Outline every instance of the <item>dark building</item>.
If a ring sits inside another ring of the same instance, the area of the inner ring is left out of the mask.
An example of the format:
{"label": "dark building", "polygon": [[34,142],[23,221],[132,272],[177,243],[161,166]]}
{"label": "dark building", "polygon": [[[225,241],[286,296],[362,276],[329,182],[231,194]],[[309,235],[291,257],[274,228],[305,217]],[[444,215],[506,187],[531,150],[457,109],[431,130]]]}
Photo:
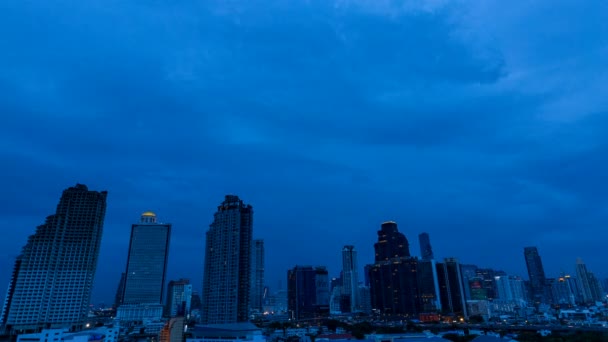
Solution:
{"label": "dark building", "polygon": [[465,284],[465,289],[468,282],[468,286],[470,293],[470,300],[488,300],[487,290],[484,286],[484,280],[479,277],[474,277],[469,279]]}
{"label": "dark building", "polygon": [[439,297],[439,288],[437,275],[435,261],[431,259],[421,260],[418,263],[418,268],[417,272],[420,306],[420,310],[425,313],[431,313],[441,311],[441,305]]}
{"label": "dark building", "polygon": [[389,221],[382,224],[381,228],[378,232],[378,241],[375,245],[375,262],[370,271],[370,287],[372,308],[381,314],[387,316],[402,316],[411,317],[416,316],[420,311],[420,304],[418,290],[418,281],[417,277],[418,263],[417,258],[410,257],[408,241],[404,235],[398,231],[396,222]]}
{"label": "dark building", "polygon": [[119,307],[123,302],[123,295],[125,286],[126,278],[126,273],[123,272],[120,279],[115,297],[114,307],[115,309]]}
{"label": "dark building", "polygon": [[226,195],[224,200],[218,207],[217,211],[214,215],[214,220],[206,234],[206,243],[204,269],[202,301],[201,318],[203,324],[222,324],[249,321],[248,312],[250,302],[251,276],[251,256],[253,225],[253,209],[251,205],[246,205],[238,196]]}
{"label": "dark building", "polygon": [[168,317],[189,316],[191,310],[192,296],[193,291],[189,279],[181,279],[177,280],[173,280],[168,283],[167,296],[165,311],[165,316]]}
{"label": "dark building", "polygon": [[89,191],[85,185],[77,185],[64,190],[54,215],[48,216],[44,224],[37,227],[35,233],[31,235],[16,260],[3,309],[0,318],[0,325],[4,325],[8,333],[16,333],[37,331],[44,328],[68,328],[75,330],[81,329],[88,314],[92,288],[97,266],[106,209],[107,192]]}
{"label": "dark building", "polygon": [[478,269],[476,265],[468,264],[461,264],[461,271],[463,278],[463,282],[465,285],[464,289],[465,293],[465,297],[467,300],[471,300],[471,291],[470,286],[466,285],[469,284],[469,280],[477,277],[477,269]]}
{"label": "dark building", "polygon": [[369,277],[370,272],[373,267],[373,265],[371,264],[366,264],[364,267],[364,286],[370,287],[370,275]]}
{"label": "dark building", "polygon": [[421,258],[424,260],[430,260],[434,259],[433,251],[431,246],[429,234],[425,232],[426,233],[423,233],[419,234],[419,239]]}
{"label": "dark building", "polygon": [[317,294],[328,293],[325,289],[318,289],[317,285],[326,287],[328,276],[325,267],[314,268],[311,266],[296,266],[288,271],[287,278],[288,285],[287,298],[287,302],[289,318],[293,320],[303,320],[324,317],[329,315],[329,304],[324,295],[323,298],[317,298]]}
{"label": "dark building", "polygon": [[546,302],[546,280],[541,258],[538,251],[537,247],[524,247],[524,255],[528,272],[530,284],[530,293],[533,303],[537,304]]}
{"label": "dark building", "polygon": [[476,277],[482,279],[482,287],[485,291],[486,299],[491,300],[498,298],[497,291],[495,276],[507,276],[503,271],[499,271],[489,268],[478,268],[476,271]]}
{"label": "dark building", "polygon": [[468,317],[466,309],[466,302],[462,277],[460,266],[456,258],[446,258],[443,263],[438,263],[436,264],[440,293],[441,305],[443,313],[464,317],[464,318]]}

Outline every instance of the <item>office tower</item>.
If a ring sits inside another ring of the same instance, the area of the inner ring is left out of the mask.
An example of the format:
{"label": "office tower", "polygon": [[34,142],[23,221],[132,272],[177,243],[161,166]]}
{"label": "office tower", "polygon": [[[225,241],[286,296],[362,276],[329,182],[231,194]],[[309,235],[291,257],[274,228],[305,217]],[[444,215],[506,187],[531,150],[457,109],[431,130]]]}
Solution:
{"label": "office tower", "polygon": [[354,312],[358,310],[358,286],[357,253],[353,245],[345,245],[342,250],[342,263],[343,295],[349,297],[350,309],[346,312]]}
{"label": "office tower", "polygon": [[457,316],[467,317],[466,305],[466,301],[464,293],[461,269],[457,259],[453,258],[446,258],[443,263],[438,263],[436,264],[440,294],[441,305],[443,313],[453,314]]}
{"label": "office tower", "polygon": [[202,307],[202,301],[200,296],[198,292],[193,290],[191,298],[191,311],[194,310],[200,310]]}
{"label": "office tower", "polygon": [[63,191],[55,214],[47,217],[45,223],[37,227],[36,232],[28,238],[27,244],[23,248],[15,263],[0,321],[0,325],[4,325],[7,332],[11,334],[38,330],[44,328],[68,328],[74,330],[80,329],[88,313],[92,287],[96,270],[104,222],[107,192],[89,191],[85,185],[78,184]]}
{"label": "office tower", "polygon": [[364,313],[369,315],[372,313],[371,300],[371,296],[370,287],[368,286],[359,286],[359,293],[360,311]]}
{"label": "office tower", "polygon": [[315,267],[315,278],[316,300],[316,304],[322,306],[329,306],[330,297],[329,286],[329,277],[327,268],[323,266]]}
{"label": "office tower", "polygon": [[127,261],[125,286],[122,305],[117,309],[117,318],[124,322],[139,321],[146,319],[156,320],[162,318],[164,287],[166,277],[171,230],[171,224],[158,223],[156,215],[148,210],[141,215],[140,222],[132,225],[128,257]]}
{"label": "office tower", "polygon": [[373,266],[372,264],[366,264],[364,267],[364,286],[370,287],[370,279],[369,275],[371,270]]}
{"label": "office tower", "polygon": [[251,281],[250,304],[250,310],[257,312],[263,312],[264,281],[264,244],[263,240],[257,239],[252,242],[252,252]]}
{"label": "office tower", "polygon": [[436,262],[432,259],[427,259],[418,261],[418,268],[417,273],[419,293],[421,311],[425,313],[431,313],[441,311],[440,297],[439,290],[438,279],[436,269]]}
{"label": "office tower", "polygon": [[[474,277],[468,279],[464,277],[464,288],[469,290],[469,299],[474,300],[487,300],[488,298],[487,293],[487,289],[483,287],[484,280],[480,277]],[[466,298],[466,293],[465,296]]]}
{"label": "office tower", "polygon": [[122,272],[121,275],[115,296],[114,309],[118,308],[121,304],[122,305],[124,289],[125,287],[126,277],[126,273]]}
{"label": "office tower", "polygon": [[166,316],[171,317],[182,316],[186,316],[190,313],[192,300],[192,286],[188,279],[171,280],[168,285],[167,295]]}
{"label": "office tower", "polygon": [[246,205],[238,196],[226,195],[224,200],[218,207],[217,211],[214,215],[214,220],[206,234],[206,243],[203,284],[202,307],[201,317],[203,324],[216,324],[242,322],[248,321],[248,314],[251,271],[251,255],[253,224],[253,209],[251,205]]}
{"label": "office tower", "polygon": [[426,233],[423,233],[419,234],[419,238],[420,250],[422,260],[430,260],[434,259],[433,251],[431,246],[429,234],[425,232]]}
{"label": "office tower", "polygon": [[[325,304],[322,305],[318,304],[317,295],[317,275],[323,278],[327,279],[327,274],[321,271],[325,268],[314,268],[311,266],[296,266],[292,269],[288,270],[287,278],[288,284],[287,297],[288,315],[289,319],[296,320],[312,319],[317,317],[328,316],[329,312],[329,305]],[[323,283],[322,279],[319,283]]]}
{"label": "office tower", "polygon": [[390,221],[382,224],[378,234],[378,242],[374,244],[375,252],[375,263],[370,272],[370,287],[372,308],[387,316],[398,316],[415,317],[420,311],[420,305],[418,295],[418,282],[417,275],[418,259],[410,257],[408,241],[403,234],[399,232],[395,222]]}
{"label": "office tower", "polygon": [[546,283],[544,269],[542,263],[541,258],[536,247],[524,247],[524,255],[528,271],[530,282],[530,287],[532,298],[535,304],[546,302],[546,289],[545,291]]}

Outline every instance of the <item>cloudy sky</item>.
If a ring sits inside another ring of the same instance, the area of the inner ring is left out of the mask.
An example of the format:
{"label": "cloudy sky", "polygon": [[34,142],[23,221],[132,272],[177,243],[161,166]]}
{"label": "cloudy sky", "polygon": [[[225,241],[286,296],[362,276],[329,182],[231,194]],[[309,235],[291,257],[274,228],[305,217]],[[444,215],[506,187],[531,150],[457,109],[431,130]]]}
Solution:
{"label": "cloudy sky", "polygon": [[538,245],[548,277],[572,271],[578,256],[601,277],[608,277],[605,248],[608,240],[608,94],[608,1],[521,1],[273,0],[257,1],[233,0],[181,1],[158,0],[0,1],[0,156],[2,163],[0,182],[0,292],[6,287],[14,259],[30,234],[54,211],[62,189],[79,183],[110,192],[94,301],[110,303],[126,261],[130,226],[144,210],[154,210],[163,221],[173,223],[169,278],[189,277],[200,290],[203,270],[204,236],[216,207],[227,193],[236,194],[255,207],[254,236],[266,240],[267,282],[272,288],[285,287],[286,270],[297,264],[327,265],[332,276],[339,273],[341,246],[353,243],[358,249],[360,266],[373,261],[373,246],[380,223],[394,219],[410,242],[412,254],[419,255],[417,234],[428,231],[437,257],[457,256],[462,261],[526,276],[523,246]]}

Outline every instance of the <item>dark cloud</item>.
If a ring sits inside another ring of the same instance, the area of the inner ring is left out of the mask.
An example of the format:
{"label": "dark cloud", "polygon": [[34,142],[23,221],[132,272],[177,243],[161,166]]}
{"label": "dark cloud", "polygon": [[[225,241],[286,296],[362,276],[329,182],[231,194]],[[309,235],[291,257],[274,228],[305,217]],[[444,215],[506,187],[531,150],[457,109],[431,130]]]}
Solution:
{"label": "dark cloud", "polygon": [[[607,154],[605,89],[608,27],[604,18],[606,3],[591,1],[580,5],[554,1],[525,4],[442,2],[342,0],[330,1],[209,1],[130,1],[0,3],[0,12],[0,114],[0,155],[3,161],[2,194],[0,198],[2,270],[7,270],[34,227],[53,211],[62,189],[78,182],[109,192],[107,217],[95,300],[111,300],[126,258],[130,226],[144,210],[155,210],[163,220],[173,223],[170,278],[189,277],[201,284],[204,233],[225,193],[236,193],[255,207],[255,235],[266,240],[268,283],[275,288],[294,264],[327,264],[334,275],[339,271],[341,245],[356,244],[361,265],[373,260],[373,245],[380,222],[390,219],[397,220],[417,255],[417,234],[428,230],[438,256],[458,256],[463,261],[525,274],[522,246],[538,245],[550,276],[571,268],[579,255],[602,277],[603,261],[596,252],[607,237],[602,226],[608,216],[603,155]],[[0,279],[7,283],[8,271]]]}

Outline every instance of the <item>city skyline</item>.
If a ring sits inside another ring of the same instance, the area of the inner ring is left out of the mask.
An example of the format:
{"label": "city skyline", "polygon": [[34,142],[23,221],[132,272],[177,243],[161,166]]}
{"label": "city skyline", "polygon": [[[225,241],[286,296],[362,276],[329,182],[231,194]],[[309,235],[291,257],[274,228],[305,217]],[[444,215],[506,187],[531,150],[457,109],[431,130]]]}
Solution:
{"label": "city skyline", "polygon": [[[563,272],[573,275],[578,256],[598,279],[608,278],[602,251],[608,238],[608,186],[606,182],[608,143],[608,104],[605,99],[607,48],[606,1],[506,3],[502,1],[370,1],[366,0],[286,1],[270,0],[260,7],[246,0],[158,2],[132,1],[82,2],[63,1],[3,2],[0,6],[0,31],[6,33],[0,58],[0,157],[5,166],[0,182],[0,270],[11,270],[27,238],[55,207],[57,194],[77,182],[108,191],[108,206],[93,299],[111,305],[127,257],[130,225],[149,209],[173,224],[167,279],[189,278],[200,294],[206,230],[219,198],[235,193],[256,208],[256,237],[265,241],[267,286],[286,288],[284,272],[296,265],[325,265],[333,278],[341,267],[340,249],[346,244],[357,247],[359,270],[373,260],[377,226],[386,220],[395,220],[418,255],[418,233],[429,233],[435,258],[456,257],[461,264],[475,264],[528,278],[522,248],[535,245],[541,253],[547,279],[557,277]],[[0,272],[0,291],[6,290],[11,271]]]}

